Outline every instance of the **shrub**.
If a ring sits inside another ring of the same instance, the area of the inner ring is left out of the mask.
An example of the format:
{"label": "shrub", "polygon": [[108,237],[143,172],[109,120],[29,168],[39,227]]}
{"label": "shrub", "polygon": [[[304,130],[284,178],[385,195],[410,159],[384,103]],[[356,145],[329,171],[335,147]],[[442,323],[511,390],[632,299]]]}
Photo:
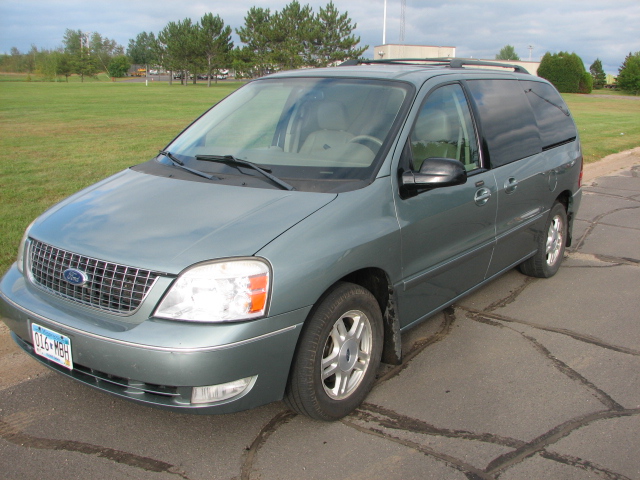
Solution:
{"label": "shrub", "polygon": [[548,80],[562,93],[590,93],[593,86],[593,81],[590,74],[586,70],[582,60],[576,53],[560,52],[557,54],[550,54],[548,51],[543,57],[537,72],[539,76]]}

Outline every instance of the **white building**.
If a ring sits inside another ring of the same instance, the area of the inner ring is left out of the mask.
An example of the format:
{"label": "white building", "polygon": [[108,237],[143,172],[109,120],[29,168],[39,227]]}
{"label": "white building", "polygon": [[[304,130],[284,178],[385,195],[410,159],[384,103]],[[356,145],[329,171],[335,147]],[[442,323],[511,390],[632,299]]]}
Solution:
{"label": "white building", "polygon": [[[421,58],[454,58],[456,55],[456,47],[452,46],[436,46],[414,45],[387,44],[374,47],[374,60]],[[507,61],[491,59],[485,59],[484,61],[517,65],[523,67],[532,75],[536,75],[540,62],[526,61]],[[497,67],[482,67],[485,68],[499,68]]]}

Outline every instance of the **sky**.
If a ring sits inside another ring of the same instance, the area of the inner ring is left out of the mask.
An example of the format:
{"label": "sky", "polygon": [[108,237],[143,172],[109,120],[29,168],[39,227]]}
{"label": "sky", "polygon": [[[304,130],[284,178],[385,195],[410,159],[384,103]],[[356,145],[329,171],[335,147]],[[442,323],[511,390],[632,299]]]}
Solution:
{"label": "sky", "polygon": [[[605,71],[615,75],[627,55],[640,51],[640,0],[619,0],[612,3],[605,0],[483,0],[405,0],[404,41],[401,41],[402,0],[387,0],[386,43],[456,47],[456,57],[491,59],[506,45],[512,45],[521,59],[539,61],[544,53],[575,52],[581,57],[587,69],[599,57]],[[158,33],[169,22],[190,18],[196,22],[206,13],[217,14],[234,29],[243,27],[245,15],[251,7],[270,8],[272,13],[280,10],[292,0],[186,0],[0,0],[0,53],[9,53],[13,46],[26,54],[34,44],[39,49],[51,49],[61,46],[65,29],[96,32],[127,47],[129,41],[142,31]],[[384,0],[334,0],[334,4],[341,13],[347,12],[353,23],[357,24],[354,34],[360,37],[360,46],[369,45],[364,57],[373,58],[374,47],[382,44]],[[309,4],[316,13],[330,1],[312,1],[298,0],[301,5]],[[238,37],[234,34],[235,45],[241,45]]]}

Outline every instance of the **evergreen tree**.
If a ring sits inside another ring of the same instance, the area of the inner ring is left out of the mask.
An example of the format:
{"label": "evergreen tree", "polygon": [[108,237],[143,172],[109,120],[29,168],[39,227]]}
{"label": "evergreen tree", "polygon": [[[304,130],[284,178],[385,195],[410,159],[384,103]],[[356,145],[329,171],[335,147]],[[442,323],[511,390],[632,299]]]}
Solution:
{"label": "evergreen tree", "polygon": [[635,53],[630,53],[625,59],[622,65],[619,69],[619,73],[616,82],[618,88],[633,93],[637,95],[640,94],[640,51]]}
{"label": "evergreen tree", "polygon": [[601,61],[597,58],[590,67],[590,73],[593,78],[593,85],[595,89],[602,89],[606,83],[606,75],[603,69]]}
{"label": "evergreen tree", "polygon": [[269,25],[268,33],[269,47],[271,54],[271,60],[281,69],[293,69],[307,66],[314,52],[314,18],[312,9],[308,4],[302,7],[298,1],[294,0],[283,8],[280,12],[274,14]]}
{"label": "evergreen tree", "polygon": [[202,53],[206,59],[207,70],[208,86],[211,86],[211,77],[214,71],[218,72],[219,69],[229,65],[230,61],[230,53],[233,48],[233,43],[231,39],[231,27],[224,25],[224,21],[217,15],[215,16],[211,13],[207,13],[200,19],[199,42]]}
{"label": "evergreen tree", "polygon": [[515,51],[515,48],[511,45],[505,45],[495,57],[496,60],[505,60],[520,61],[520,57],[518,55]]}
{"label": "evergreen tree", "polygon": [[241,52],[237,52],[235,61],[237,66],[243,65],[245,70],[249,73],[249,64],[254,64],[258,77],[266,74],[270,69],[269,27],[271,20],[271,16],[270,9],[266,9],[255,7],[251,7],[244,19],[245,23],[244,27],[235,30],[238,35],[239,35],[241,42],[245,44]]}
{"label": "evergreen tree", "polygon": [[319,33],[319,37],[315,44],[316,46],[314,66],[319,66],[323,67],[350,59],[358,59],[367,49],[369,45],[359,48],[355,48],[360,42],[360,37],[355,37],[352,33],[358,24],[352,24],[350,19],[348,13],[340,14],[333,3],[331,2],[324,8],[321,7],[316,18],[317,30]]}

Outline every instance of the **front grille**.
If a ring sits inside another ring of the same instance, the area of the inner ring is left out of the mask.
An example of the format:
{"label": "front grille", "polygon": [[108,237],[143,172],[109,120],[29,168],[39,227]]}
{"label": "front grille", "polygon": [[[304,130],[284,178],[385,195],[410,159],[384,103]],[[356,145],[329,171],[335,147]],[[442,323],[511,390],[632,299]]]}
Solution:
{"label": "front grille", "polygon": [[[33,281],[41,287],[54,294],[88,306],[118,314],[131,314],[138,308],[153,285],[159,273],[104,261],[66,251],[32,239],[30,246],[30,269]],[[88,279],[83,285],[74,285],[64,280],[63,273],[68,269],[76,269],[85,273]]]}

